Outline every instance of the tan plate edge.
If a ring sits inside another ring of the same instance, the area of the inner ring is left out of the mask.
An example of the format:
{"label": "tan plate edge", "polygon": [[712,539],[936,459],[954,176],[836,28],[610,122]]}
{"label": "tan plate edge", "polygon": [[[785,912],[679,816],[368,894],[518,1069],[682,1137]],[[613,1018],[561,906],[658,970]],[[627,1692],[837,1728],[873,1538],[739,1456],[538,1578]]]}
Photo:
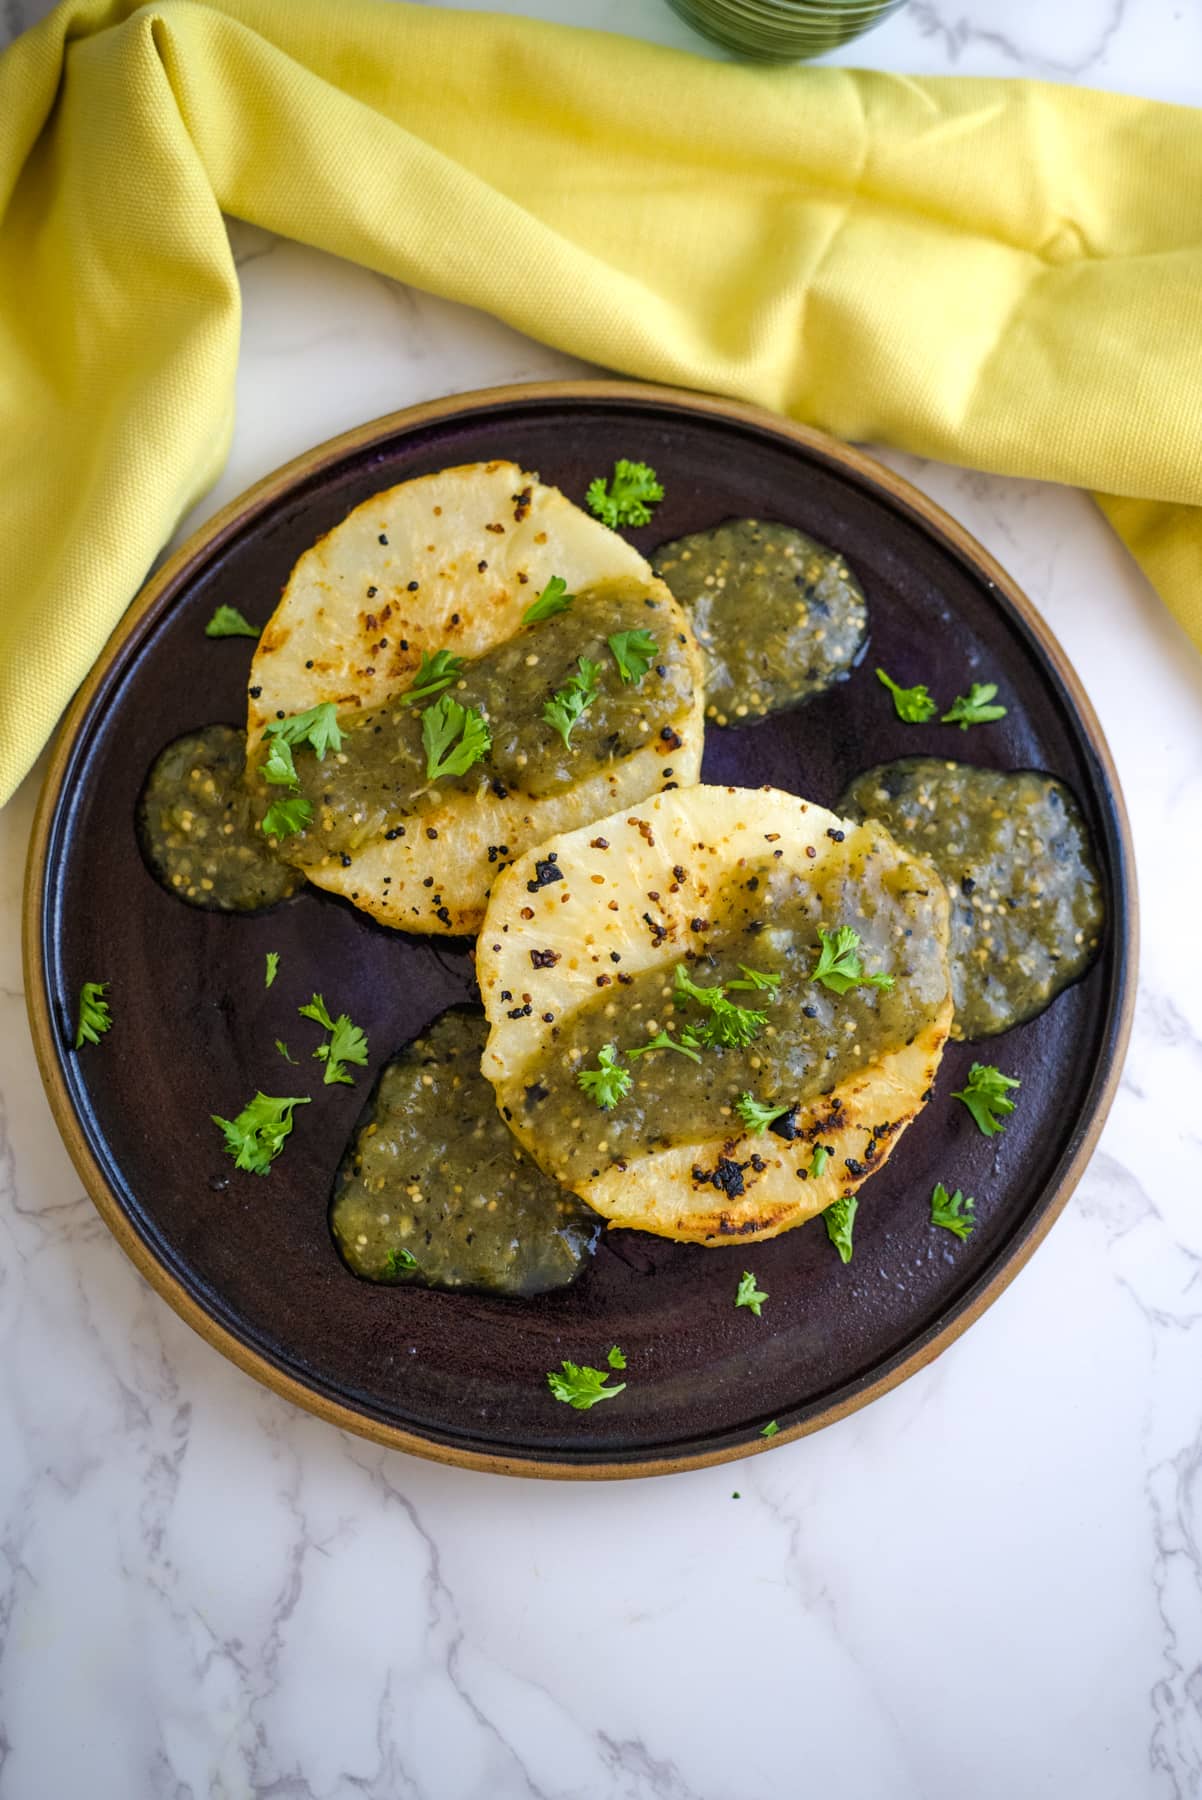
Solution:
{"label": "tan plate edge", "polygon": [[[25,875],[22,942],[27,1009],[39,1071],[60,1134],[90,1198],[125,1253],[155,1290],[202,1338],[262,1385],[334,1426],[425,1459],[489,1473],[544,1479],[630,1479],[675,1473],[743,1459],[823,1429],[886,1393],[935,1359],[984,1313],[1017,1275],[1061,1214],[1088,1165],[1117,1091],[1132,1029],[1139,939],[1139,911],[1130,825],[1113,758],[1091,703],[1059,643],[1025,594],[970,533],[902,477],[826,434],[751,405],[682,389],[614,380],[533,383],[476,390],[400,410],[327,440],[261,480],[212,516],[175,552],[132,601],[65,713],[57,734],[33,822]],[[758,1442],[635,1463],[581,1464],[483,1454],[381,1424],[322,1396],[246,1346],[207,1314],[149,1250],[132,1226],[92,1154],[67,1093],[46,993],[42,943],[42,906],[48,837],[73,742],[108,668],[144,615],[196,558],[294,485],[374,441],[466,410],[565,399],[661,404],[758,428],[812,451],[864,477],[941,535],[1007,597],[1065,686],[1112,796],[1123,851],[1127,928],[1122,960],[1126,985],[1108,1074],[1081,1143],[1043,1215],[967,1305],[889,1370],[808,1420]]]}

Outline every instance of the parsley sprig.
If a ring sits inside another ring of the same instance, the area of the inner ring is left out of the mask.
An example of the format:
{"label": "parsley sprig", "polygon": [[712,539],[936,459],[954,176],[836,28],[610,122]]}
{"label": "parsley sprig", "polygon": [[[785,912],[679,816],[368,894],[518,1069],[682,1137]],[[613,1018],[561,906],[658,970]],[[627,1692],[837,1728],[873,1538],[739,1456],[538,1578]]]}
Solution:
{"label": "parsley sprig", "polygon": [[610,635],[607,640],[608,646],[615,659],[621,679],[625,683],[639,684],[659,653],[658,643],[653,634],[643,628]]}
{"label": "parsley sprig", "polygon": [[224,1131],[226,1152],[233,1157],[237,1168],[260,1175],[266,1175],[292,1130],[294,1110],[297,1106],[310,1103],[307,1097],[272,1097],[257,1091],[254,1098],[232,1121],[215,1114],[211,1118]]}
{"label": "parsley sprig", "polygon": [[619,1060],[621,1053],[614,1044],[608,1044],[599,1051],[597,1069],[582,1068],[577,1073],[577,1082],[584,1092],[603,1110],[610,1111],[628,1093],[633,1081],[630,1071],[622,1066]]}
{"label": "parsley sprig", "polygon": [[224,604],[217,607],[204,629],[206,636],[213,639],[243,636],[257,639],[260,635],[260,628],[253,626],[238,609]]}
{"label": "parsley sprig", "polygon": [[664,490],[654,470],[643,462],[619,459],[615,463],[612,477],[608,481],[603,477],[596,477],[587,488],[586,502],[592,512],[613,530],[621,526],[643,526],[650,522],[652,508],[664,498]]}
{"label": "parsley sprig", "polygon": [[601,667],[587,658],[579,657],[577,673],[543,705],[542,719],[560,734],[566,748],[571,748],[571,733],[596,696]]}
{"label": "parsley sprig", "polygon": [[726,998],[724,986],[720,984],[710,987],[693,983],[683,963],[676,966],[673,985],[675,997],[689,1000],[705,1009],[709,1016],[693,1028],[693,1036],[703,1048],[721,1047],[743,1048],[753,1041],[767,1021],[766,1013],[737,1005]]}
{"label": "parsley sprig", "polygon": [[586,1365],[579,1365],[564,1359],[559,1372],[549,1372],[547,1376],[548,1385],[554,1397],[578,1410],[588,1410],[600,1401],[614,1398],[626,1389],[626,1383],[607,1385],[610,1376],[607,1370],[599,1370]]}
{"label": "parsley sprig", "polygon": [[785,1103],[778,1106],[768,1106],[758,1101],[748,1092],[744,1092],[735,1105],[735,1109],[748,1130],[761,1136],[777,1118],[792,1110],[791,1103]]}
{"label": "parsley sprig", "polygon": [[95,1045],[99,1043],[100,1037],[109,1031],[113,1023],[109,1005],[104,997],[108,991],[109,983],[85,982],[80,991],[76,1036],[74,1040],[74,1049],[79,1050],[85,1042]]}
{"label": "parsley sprig", "polygon": [[854,1194],[845,1194],[831,1204],[822,1214],[829,1237],[844,1264],[850,1263],[853,1255],[853,1234],[855,1217],[858,1207],[858,1196]]}
{"label": "parsley sprig", "polygon": [[411,687],[400,696],[400,704],[405,707],[431,697],[447,688],[458,678],[464,665],[462,658],[445,649],[440,649],[431,655],[424,650],[421,655],[421,664]]}
{"label": "parsley sprig", "polygon": [[568,591],[566,581],[558,576],[552,576],[536,600],[523,613],[523,624],[531,624],[550,618],[570,609],[577,596]]}
{"label": "parsley sprig", "polygon": [[744,1271],[737,1288],[735,1308],[747,1307],[758,1319],[762,1314],[762,1305],[770,1297],[766,1291],[759,1290],[754,1275],[750,1272]]}
{"label": "parsley sprig", "polygon": [[422,738],[427,758],[427,778],[431,781],[464,774],[486,755],[491,745],[491,734],[483,716],[476,708],[465,708],[447,693],[421,713]]}
{"label": "parsley sprig", "polygon": [[941,723],[959,725],[963,731],[973,725],[993,722],[1007,715],[1007,707],[992,704],[998,691],[997,683],[980,684],[973,682],[968,696],[959,696],[954,700],[950,709],[941,718]]}
{"label": "parsley sprig", "polygon": [[321,995],[315,993],[309,1003],[298,1008],[299,1015],[323,1025],[330,1038],[313,1052],[314,1057],[325,1062],[324,1084],[341,1083],[354,1086],[353,1078],[344,1068],[347,1063],[365,1067],[368,1060],[368,1043],[365,1033],[344,1013],[332,1018]]}
{"label": "parsley sprig", "polygon": [[1015,1102],[1009,1098],[1009,1091],[1021,1087],[1021,1080],[1003,1075],[995,1066],[972,1063],[965,1089],[953,1092],[952,1097],[962,1100],[968,1109],[982,1134],[988,1137],[999,1134],[1005,1127],[999,1122],[1015,1111]]}
{"label": "parsley sprig", "polygon": [[975,1201],[972,1197],[966,1198],[958,1187],[950,1197],[943,1183],[937,1183],[932,1193],[930,1219],[932,1225],[942,1227],[953,1233],[963,1242],[972,1233],[975,1223],[974,1217]]}
{"label": "parsley sprig", "polygon": [[820,923],[818,930],[820,941],[820,955],[811,978],[841,996],[857,985],[865,985],[888,991],[895,986],[895,977],[880,973],[865,975],[859,951],[860,935],[850,926],[841,926],[832,932]]}
{"label": "parsley sprig", "polygon": [[892,693],[896,715],[905,722],[920,723],[929,719],[937,712],[937,704],[930,695],[927,686],[920,684],[907,689],[894,682],[884,670],[878,667],[875,672],[879,681]]}

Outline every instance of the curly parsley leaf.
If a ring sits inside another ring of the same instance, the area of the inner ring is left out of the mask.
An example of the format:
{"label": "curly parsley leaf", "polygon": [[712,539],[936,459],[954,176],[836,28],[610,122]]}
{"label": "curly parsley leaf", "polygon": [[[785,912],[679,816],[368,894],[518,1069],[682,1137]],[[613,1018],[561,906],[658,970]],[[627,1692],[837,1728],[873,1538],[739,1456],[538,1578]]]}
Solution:
{"label": "curly parsley leaf", "polygon": [[284,739],[275,739],[270,744],[268,757],[260,766],[260,773],[266,781],[272,784],[298,788],[299,782],[291,747]]}
{"label": "curly parsley leaf", "polygon": [[325,1062],[324,1084],[340,1083],[354,1085],[352,1076],[345,1071],[345,1063],[365,1066],[368,1060],[368,1043],[365,1033],[344,1013],[332,1019],[321,995],[315,993],[309,1003],[298,1008],[299,1014],[322,1025],[329,1034],[329,1040],[313,1052],[314,1057]]}
{"label": "curly parsley leaf", "polygon": [[647,464],[620,458],[615,463],[612,477],[608,481],[603,477],[596,477],[589,486],[586,495],[586,502],[591,511],[613,530],[621,526],[643,526],[650,522],[652,508],[664,498],[664,490],[652,468]]}
{"label": "curly parsley leaf", "polygon": [[566,580],[558,576],[552,576],[537,599],[524,611],[523,624],[532,624],[555,616],[570,609],[576,597],[573,593],[568,592]]}
{"label": "curly parsley leaf", "polygon": [[748,1092],[744,1092],[735,1105],[735,1109],[749,1131],[762,1135],[775,1119],[792,1110],[790,1102],[774,1107],[765,1105],[757,1100]]}
{"label": "curly parsley leaf", "polygon": [[491,744],[489,728],[481,713],[475,708],[465,708],[445,693],[442,698],[421,713],[422,738],[427,757],[427,778],[432,781],[464,774],[487,754]]}
{"label": "curly parsley leaf", "polygon": [[776,1420],[772,1420],[761,1430],[760,1435],[765,1438],[771,1438],[778,1434],[779,1430],[779,1426]]}
{"label": "curly parsley leaf", "polygon": [[1021,1087],[1020,1079],[1005,1076],[995,1066],[972,1063],[965,1089],[953,1092],[952,1097],[962,1100],[970,1112],[982,1134],[988,1137],[999,1134],[1004,1128],[1000,1121],[1015,1111],[1015,1102],[1008,1097],[1008,1091]]}
{"label": "curly parsley leaf", "polygon": [[702,1060],[696,1039],[686,1030],[678,1040],[665,1031],[661,1031],[644,1044],[627,1050],[626,1055],[631,1060],[649,1052],[664,1049],[674,1050],[699,1064]]}
{"label": "curly parsley leaf", "polygon": [[842,1196],[825,1209],[822,1215],[830,1239],[844,1264],[850,1263],[853,1255],[853,1227],[858,1205],[858,1196],[854,1194]]}
{"label": "curly parsley leaf", "polygon": [[313,810],[311,802],[302,795],[277,798],[268,809],[261,822],[261,829],[266,836],[281,839],[299,832],[311,821]]}
{"label": "curly parsley leaf", "polygon": [[270,989],[275,981],[278,971],[280,959],[279,952],[269,951],[265,953],[265,988]]}
{"label": "curly parsley leaf", "polygon": [[386,1278],[397,1279],[415,1270],[419,1266],[416,1257],[408,1250],[402,1247],[395,1247],[389,1250],[382,1268],[382,1273]]}
{"label": "curly parsley leaf", "polygon": [[895,986],[895,978],[886,974],[865,975],[859,951],[860,935],[851,927],[841,926],[831,933],[820,923],[818,930],[821,945],[819,959],[810,977],[841,996],[855,986],[866,985],[889,991]]}
{"label": "curly parsley leaf", "polygon": [[570,747],[571,733],[583,714],[595,699],[601,666],[581,656],[578,660],[578,672],[544,704],[541,717],[561,735],[566,749]]}
{"label": "curly parsley leaf", "polygon": [[624,1354],[616,1344],[608,1351],[607,1362],[611,1369],[624,1370],[627,1366],[627,1360]]}
{"label": "curly parsley leaf", "polygon": [[750,1272],[744,1271],[738,1286],[735,1302],[736,1308],[747,1307],[758,1319],[762,1314],[762,1305],[769,1297],[768,1293],[758,1289],[754,1275]]}
{"label": "curly parsley leaf", "polygon": [[612,1110],[630,1089],[633,1079],[631,1073],[619,1063],[619,1053],[612,1043],[601,1048],[598,1058],[598,1067],[594,1069],[581,1068],[576,1075],[580,1087],[603,1110]]}
{"label": "curly parsley leaf", "polygon": [[342,734],[338,725],[334,703],[326,701],[295,715],[270,721],[264,728],[264,737],[277,739],[294,748],[307,744],[313,749],[319,761],[323,761],[327,750],[339,751],[342,743]]}
{"label": "curly parsley leaf", "polygon": [[100,1039],[113,1026],[109,1004],[104,998],[110,983],[87,982],[82,985],[80,992],[76,1035],[74,1041],[74,1049],[79,1050],[85,1042],[96,1045]]}
{"label": "curly parsley leaf", "polygon": [[275,1046],[280,1055],[289,1063],[295,1066],[298,1060],[292,1056],[286,1043],[278,1037],[275,1041]]}
{"label": "curly parsley leaf", "polygon": [[732,979],[725,984],[729,990],[746,990],[775,991],[779,988],[782,977],[780,973],[763,973],[745,965],[739,964],[743,979]]}
{"label": "curly parsley leaf", "polygon": [[897,716],[906,723],[921,723],[929,719],[937,712],[937,704],[930,695],[927,686],[920,684],[907,689],[894,682],[883,669],[878,667],[875,672],[879,681],[891,692]]}
{"label": "curly parsley leaf", "polygon": [[942,723],[957,724],[965,731],[972,725],[993,722],[1007,715],[1007,707],[992,704],[998,691],[997,683],[980,684],[973,682],[968,696],[959,696],[954,700],[950,709],[941,718]]}
{"label": "curly parsley leaf", "polygon": [[735,1005],[726,998],[723,985],[708,987],[694,983],[687,974],[684,964],[677,964],[674,974],[674,991],[677,997],[689,999],[706,1010],[708,1017],[692,1030],[692,1034],[703,1047],[710,1048],[718,1046],[741,1048],[752,1042],[767,1021],[766,1013]]}
{"label": "curly parsley leaf", "polygon": [[554,1397],[578,1410],[587,1410],[600,1401],[616,1397],[625,1389],[625,1383],[610,1386],[606,1385],[609,1379],[608,1371],[575,1364],[565,1359],[560,1372],[549,1372],[547,1378],[548,1384]]}
{"label": "curly parsley leaf", "polygon": [[650,632],[643,628],[610,635],[607,640],[609,648],[614,657],[623,683],[640,683],[660,652],[658,642]]}
{"label": "curly parsley leaf", "polygon": [[239,610],[227,605],[219,605],[204,628],[205,636],[213,639],[243,636],[258,639],[261,629],[250,624]]}
{"label": "curly parsley leaf", "polygon": [[400,705],[407,706],[431,697],[449,687],[459,677],[463,667],[463,658],[442,648],[431,655],[422,651],[420,667],[411,687],[400,696]]}
{"label": "curly parsley leaf", "polygon": [[297,1106],[310,1103],[306,1097],[273,1097],[257,1092],[253,1100],[231,1121],[217,1115],[210,1115],[224,1133],[226,1152],[235,1159],[236,1168],[261,1175],[267,1174],[271,1164],[278,1156],[293,1126],[293,1113]]}
{"label": "curly parsley leaf", "polygon": [[959,1188],[950,1196],[942,1183],[936,1183],[931,1199],[931,1224],[951,1231],[963,1242],[972,1233],[975,1223],[974,1217],[975,1201],[972,1197],[966,1198]]}
{"label": "curly parsley leaf", "polygon": [[818,1178],[822,1176],[830,1159],[831,1152],[824,1146],[816,1145],[814,1149],[809,1172],[811,1176]]}

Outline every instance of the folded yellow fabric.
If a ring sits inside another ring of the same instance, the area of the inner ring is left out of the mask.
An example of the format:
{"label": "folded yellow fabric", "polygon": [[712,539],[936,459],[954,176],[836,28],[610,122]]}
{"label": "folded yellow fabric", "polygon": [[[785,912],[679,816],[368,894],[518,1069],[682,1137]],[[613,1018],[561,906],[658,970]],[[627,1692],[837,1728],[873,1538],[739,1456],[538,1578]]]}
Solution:
{"label": "folded yellow fabric", "polygon": [[68,0],[0,57],[0,801],[11,794],[181,513],[217,475],[229,443],[240,302],[222,211],[487,310],[556,346],[629,373],[746,397],[851,438],[889,442],[930,456],[1099,489],[1111,518],[1187,629],[1202,642],[1202,117],[1183,108],[1036,84],[904,77],[829,69],[763,70],[720,65],[592,32],[373,0]]}

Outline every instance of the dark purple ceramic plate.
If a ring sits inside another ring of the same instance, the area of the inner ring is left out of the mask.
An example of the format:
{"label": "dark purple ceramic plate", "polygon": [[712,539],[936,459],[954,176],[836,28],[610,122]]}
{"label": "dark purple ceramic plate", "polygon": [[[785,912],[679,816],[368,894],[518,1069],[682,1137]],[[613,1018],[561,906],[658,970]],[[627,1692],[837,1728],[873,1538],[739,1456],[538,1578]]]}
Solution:
{"label": "dark purple ceramic plate", "polygon": [[[777,1419],[780,1441],[842,1415],[924,1364],[991,1302],[1045,1233],[1080,1175],[1113,1094],[1127,1035],[1134,968],[1134,895],[1124,814],[1106,744],[1071,668],[1023,596],[969,537],[900,479],[843,446],[746,408],[673,390],[595,383],[504,389],[403,412],[313,451],[236,502],[179,553],[134,604],[72,709],[56,749],[32,843],[27,900],[28,997],[43,1076],[63,1135],[103,1216],[143,1272],[187,1320],[250,1373],[327,1418],[402,1448],[465,1465],[544,1475],[628,1476],[716,1461],[767,1446],[761,1428]],[[828,805],[864,766],[904,755],[938,753],[1055,772],[1075,789],[1095,834],[1109,922],[1094,968],[1036,1021],[994,1041],[989,1058],[1024,1080],[1021,1105],[1001,1137],[986,1141],[951,1095],[976,1052],[951,1046],[932,1102],[861,1199],[853,1264],[841,1265],[819,1221],[753,1250],[688,1248],[634,1233],[612,1233],[576,1287],[529,1303],[372,1287],[345,1272],[326,1226],[331,1179],[376,1067],[442,1009],[472,993],[470,944],[401,937],[315,889],[253,919],[204,914],[175,903],[145,871],[135,836],[135,803],[150,763],[168,739],[213,720],[243,721],[249,641],[206,641],[202,626],[220,602],[265,620],[298,554],[372,491],[450,464],[510,457],[580,500],[590,478],[626,454],[653,463],[667,490],[652,526],[630,535],[642,550],[737,514],[790,522],[844,552],[869,595],[871,652],[849,683],[797,713],[708,739],[705,779],[781,786]],[[297,1035],[296,1006],[319,988],[367,1029],[374,1059],[356,1088],[319,1086],[268,1179],[235,1173],[208,1115],[233,1111],[257,1088],[281,1091],[273,1039]],[[937,694],[963,692],[972,677],[999,681],[1010,709],[1004,722],[965,739],[951,728],[901,725],[872,673],[875,663],[920,672]],[[551,1398],[545,1376],[565,1358],[597,1364],[616,1341],[629,1359],[621,1400],[578,1413]],[[67,1050],[80,984],[108,980],[116,1024],[98,1049]],[[976,1195],[978,1228],[965,1244],[929,1225],[929,1194],[937,1179]],[[760,1320],[732,1304],[745,1265],[772,1296]],[[265,950],[281,951],[281,979],[264,991]]]}

